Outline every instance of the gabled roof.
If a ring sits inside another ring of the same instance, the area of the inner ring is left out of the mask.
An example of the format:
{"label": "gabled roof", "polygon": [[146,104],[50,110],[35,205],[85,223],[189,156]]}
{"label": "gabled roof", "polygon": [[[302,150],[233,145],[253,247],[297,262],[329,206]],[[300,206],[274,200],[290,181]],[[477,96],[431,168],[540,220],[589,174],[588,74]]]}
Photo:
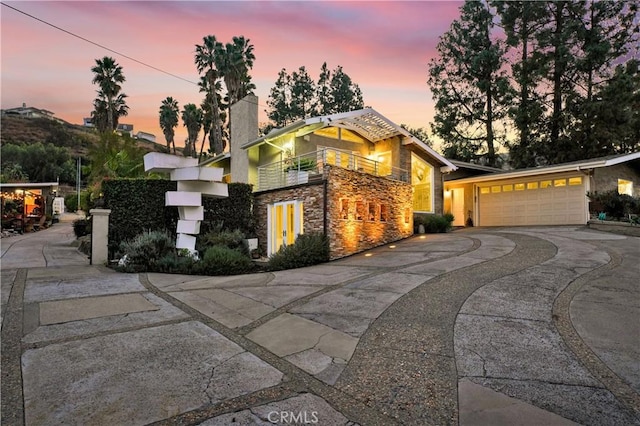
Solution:
{"label": "gabled roof", "polygon": [[299,137],[325,127],[335,127],[347,129],[355,132],[375,143],[382,140],[401,135],[407,137],[403,144],[413,144],[417,146],[443,165],[449,172],[458,169],[455,165],[439,154],[426,144],[401,127],[371,108],[329,115],[314,117],[298,121],[282,128],[273,130],[268,134],[255,140],[242,145],[241,149],[247,149],[264,143],[268,143],[285,134],[294,133]]}
{"label": "gabled roof", "polygon": [[454,180],[449,181],[449,183],[455,182],[458,183],[466,183],[479,182],[539,175],[544,174],[586,170],[596,168],[607,167],[623,163],[640,159],[640,152],[615,155],[571,162],[541,167],[536,167],[513,170]]}

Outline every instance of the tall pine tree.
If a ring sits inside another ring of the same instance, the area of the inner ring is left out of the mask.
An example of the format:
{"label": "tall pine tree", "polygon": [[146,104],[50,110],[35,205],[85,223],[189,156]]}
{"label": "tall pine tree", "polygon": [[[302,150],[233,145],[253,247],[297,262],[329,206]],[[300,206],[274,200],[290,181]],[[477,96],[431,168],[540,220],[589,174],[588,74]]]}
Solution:
{"label": "tall pine tree", "polygon": [[492,14],[484,3],[475,1],[466,1],[461,8],[460,18],[454,21],[448,31],[441,37],[437,47],[438,56],[429,63],[429,85],[436,102],[436,111],[432,131],[444,141],[444,154],[451,158],[482,163],[491,166],[497,166],[499,162],[496,152],[496,147],[504,137],[504,131],[498,127],[506,115],[511,90],[504,68],[505,61],[505,47],[502,42],[491,37],[494,26]]}

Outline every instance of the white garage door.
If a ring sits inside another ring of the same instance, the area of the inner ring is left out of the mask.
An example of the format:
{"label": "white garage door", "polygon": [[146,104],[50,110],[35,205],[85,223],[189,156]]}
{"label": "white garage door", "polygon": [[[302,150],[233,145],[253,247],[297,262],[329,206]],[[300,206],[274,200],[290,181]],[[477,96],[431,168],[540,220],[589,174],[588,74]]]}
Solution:
{"label": "white garage door", "polygon": [[549,225],[582,224],[586,222],[587,209],[585,179],[579,175],[560,178],[536,178],[482,183],[478,185],[479,209],[479,226]]}

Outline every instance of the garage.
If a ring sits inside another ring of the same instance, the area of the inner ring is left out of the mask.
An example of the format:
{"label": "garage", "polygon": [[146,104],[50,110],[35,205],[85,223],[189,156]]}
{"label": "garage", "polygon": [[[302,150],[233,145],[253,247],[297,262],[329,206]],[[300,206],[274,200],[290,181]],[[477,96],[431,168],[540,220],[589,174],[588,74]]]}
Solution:
{"label": "garage", "polygon": [[585,195],[588,191],[584,175],[576,173],[560,175],[543,175],[525,178],[505,180],[500,180],[477,183],[475,189],[478,202],[478,225],[483,226],[553,225],[584,224],[588,216],[588,207]]}

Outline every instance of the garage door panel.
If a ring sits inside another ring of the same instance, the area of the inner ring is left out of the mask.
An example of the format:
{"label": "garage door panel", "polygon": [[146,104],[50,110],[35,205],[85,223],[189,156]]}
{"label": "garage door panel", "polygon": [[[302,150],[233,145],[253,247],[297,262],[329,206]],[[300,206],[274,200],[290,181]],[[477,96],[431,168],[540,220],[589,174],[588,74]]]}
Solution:
{"label": "garage door panel", "polygon": [[[585,185],[579,185],[553,186],[544,188],[536,187],[523,190],[482,194],[479,190],[479,226],[539,225],[584,224],[586,215]],[[503,185],[504,182],[486,184],[493,187]]]}

